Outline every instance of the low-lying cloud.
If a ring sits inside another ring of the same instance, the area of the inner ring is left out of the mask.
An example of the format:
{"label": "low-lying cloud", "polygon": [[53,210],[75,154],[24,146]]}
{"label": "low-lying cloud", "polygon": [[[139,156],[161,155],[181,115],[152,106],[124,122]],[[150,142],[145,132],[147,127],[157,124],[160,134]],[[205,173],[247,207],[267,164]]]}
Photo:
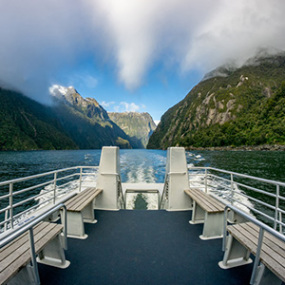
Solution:
{"label": "low-lying cloud", "polygon": [[[14,88],[43,101],[50,85],[56,81],[59,74],[72,70],[76,71],[77,66],[87,58],[91,59],[98,73],[104,64],[113,68],[117,78],[127,89],[134,90],[142,85],[147,79],[148,72],[154,67],[180,70],[184,72],[195,69],[205,72],[229,61],[236,60],[239,64],[254,55],[259,48],[285,50],[284,23],[285,0],[241,0],[237,1],[219,0],[214,1],[206,0],[195,1],[183,0],[138,0],[134,1],[122,0],[80,0],[71,2],[67,0],[42,0],[8,1],[2,0],[0,12],[0,85]],[[96,76],[90,75],[89,84],[96,86]]]}

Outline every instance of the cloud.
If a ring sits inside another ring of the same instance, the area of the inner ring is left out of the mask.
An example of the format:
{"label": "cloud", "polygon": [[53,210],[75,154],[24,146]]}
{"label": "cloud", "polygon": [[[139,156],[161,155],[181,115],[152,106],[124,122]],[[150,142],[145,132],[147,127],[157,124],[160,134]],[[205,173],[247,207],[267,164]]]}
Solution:
{"label": "cloud", "polygon": [[106,109],[106,108],[110,107],[110,106],[115,104],[115,102],[114,101],[108,102],[102,101],[100,104],[102,107]]}
{"label": "cloud", "polygon": [[[82,61],[90,60],[98,74],[106,64],[113,71],[119,82],[130,90],[134,90],[146,82],[150,71],[154,69],[179,70],[185,72],[195,69],[206,72],[232,59],[241,63],[262,47],[285,50],[284,23],[285,0],[241,0],[237,1],[219,0],[214,1],[208,0],[193,1],[187,0],[165,0],[83,0],[73,1],[71,6],[69,0],[26,0],[24,1],[2,1],[0,12],[0,84],[13,87],[35,98],[45,100],[48,88],[57,78],[60,73],[75,72]],[[98,82],[95,75],[91,74],[85,83],[96,88]]]}
{"label": "cloud", "polygon": [[272,2],[255,0],[248,1],[242,0],[240,1],[220,1],[222,5],[215,12],[215,14],[196,30],[194,34],[190,37],[184,63],[184,68],[188,69],[195,68],[199,68],[205,71],[226,63],[230,61],[236,61],[237,64],[241,64],[249,58],[253,56],[262,48],[270,50],[285,50],[285,39],[282,35],[282,32],[285,28],[284,14],[285,6],[285,2],[280,0],[273,0]]}
{"label": "cloud", "polygon": [[120,103],[120,104],[116,106],[114,106],[115,113],[116,112],[138,112],[140,110],[140,106],[132,102],[133,103],[121,102]]}

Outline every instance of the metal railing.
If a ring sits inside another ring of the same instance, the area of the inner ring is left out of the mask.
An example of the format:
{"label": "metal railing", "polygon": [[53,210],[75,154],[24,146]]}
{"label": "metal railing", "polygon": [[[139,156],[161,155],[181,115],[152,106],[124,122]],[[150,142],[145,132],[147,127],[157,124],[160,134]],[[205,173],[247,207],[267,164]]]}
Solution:
{"label": "metal railing", "polygon": [[116,191],[117,201],[118,205],[117,205],[119,209],[125,209],[125,201],[123,193],[121,178],[120,174],[119,173],[107,172],[100,172],[100,175],[113,176],[117,177],[116,178]]}
{"label": "metal railing", "polygon": [[66,209],[65,205],[61,204],[55,206],[48,211],[40,215],[32,221],[16,229],[7,236],[1,239],[0,242],[0,248],[4,247],[6,245],[27,231],[29,231],[30,252],[31,258],[32,266],[34,273],[36,284],[40,284],[40,282],[37,263],[36,258],[35,244],[34,242],[33,227],[40,222],[51,215],[55,212],[61,210],[63,210],[63,218],[62,223],[64,224],[63,231],[63,245],[64,249],[67,249],[67,238]]}
{"label": "metal railing", "polygon": [[169,176],[170,175],[166,174],[165,178],[163,191],[161,197],[160,202],[159,209],[166,209],[168,208],[169,198]]}
{"label": "metal railing", "polygon": [[231,210],[238,214],[247,220],[255,224],[260,228],[259,230],[259,234],[254,263],[251,277],[250,284],[254,284],[255,277],[257,272],[257,268],[259,264],[260,260],[260,255],[262,247],[263,239],[264,235],[264,231],[266,231],[281,241],[285,242],[285,237],[283,234],[279,233],[275,230],[256,219],[237,208],[231,205],[227,205],[225,208],[224,213],[225,218],[224,219],[224,224],[223,243],[222,248],[224,252],[226,249],[227,227],[227,220],[228,210]]}
{"label": "metal railing", "polygon": [[13,229],[15,224],[19,223],[22,219],[26,219],[28,215],[30,219],[33,211],[48,204],[55,205],[57,200],[64,195],[76,190],[80,192],[84,186],[84,182],[88,181],[87,177],[91,177],[97,174],[95,170],[99,168],[97,166],[75,166],[77,167],[72,167],[48,172],[26,177],[0,182],[0,232],[6,231],[9,227]]}
{"label": "metal railing", "polygon": [[285,183],[261,178],[210,167],[189,167],[189,186],[201,189],[216,196],[226,204],[230,203],[232,205],[252,213],[276,230],[279,228],[279,231],[282,232],[285,225],[283,221],[283,214],[285,214]]}
{"label": "metal railing", "polygon": [[122,184],[121,179],[119,174],[117,174],[117,194],[118,204],[120,205],[118,205],[120,209],[125,209],[126,207],[126,205],[123,193]]}

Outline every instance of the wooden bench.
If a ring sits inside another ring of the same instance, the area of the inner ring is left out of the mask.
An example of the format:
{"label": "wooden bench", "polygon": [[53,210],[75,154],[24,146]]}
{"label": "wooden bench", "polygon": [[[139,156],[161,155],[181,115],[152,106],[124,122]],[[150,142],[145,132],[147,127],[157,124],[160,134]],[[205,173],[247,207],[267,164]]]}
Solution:
{"label": "wooden bench", "polygon": [[84,228],[84,222],[89,223],[96,223],[97,221],[94,214],[94,204],[95,198],[104,190],[95,188],[91,187],[79,193],[65,203],[67,210],[67,233],[68,237],[78,238],[83,239],[87,238]]}
{"label": "wooden bench", "polygon": [[[28,284],[34,284],[34,281],[32,269],[29,263],[31,259],[31,253],[29,235],[29,231],[27,231],[0,249],[0,284],[3,284],[10,280],[14,277],[15,283],[17,283],[20,279],[23,285],[26,282]],[[60,234],[62,233],[63,225],[47,222],[41,222],[33,227],[33,231],[35,252],[38,256],[37,260],[38,262],[61,268],[66,268],[71,263],[66,260],[63,248]]]}
{"label": "wooden bench", "polygon": [[[248,222],[227,226],[228,235],[227,239],[227,243],[223,261],[219,262],[219,266],[225,269],[250,263],[252,261],[249,257],[250,253],[256,255],[260,228],[252,222]],[[253,282],[255,284],[280,284],[285,281],[285,243],[266,231],[265,230],[260,255],[261,264],[258,268],[256,276]]]}
{"label": "wooden bench", "polygon": [[201,239],[206,239],[221,238],[223,235],[224,215],[224,211],[225,205],[224,205],[213,197],[200,190],[195,188],[185,190],[185,192],[193,201],[192,218],[190,222],[192,224],[204,223],[203,232],[200,236]]}

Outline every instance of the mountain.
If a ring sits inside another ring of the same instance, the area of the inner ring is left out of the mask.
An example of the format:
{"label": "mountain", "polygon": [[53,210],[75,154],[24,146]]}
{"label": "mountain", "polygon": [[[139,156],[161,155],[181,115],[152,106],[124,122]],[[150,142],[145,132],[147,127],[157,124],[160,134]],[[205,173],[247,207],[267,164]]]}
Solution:
{"label": "mountain", "polygon": [[110,119],[120,127],[130,138],[131,144],[136,148],[146,148],[149,138],[153,132],[155,130],[156,126],[150,114],[146,113],[130,112],[116,113],[108,112]]}
{"label": "mountain", "polygon": [[0,88],[0,126],[0,150],[24,150],[47,149],[77,149],[78,147],[73,141],[65,132],[61,125],[55,117],[51,108],[40,104],[37,102],[16,92]]}
{"label": "mountain", "polygon": [[226,66],[221,67],[206,75],[204,79],[190,91],[183,100],[171,108],[162,116],[161,121],[148,142],[148,148],[160,148],[165,149],[170,146],[178,145],[188,147],[234,146],[249,145],[274,144],[285,144],[285,52],[274,55],[263,55],[249,59],[244,66],[237,68]]}
{"label": "mountain", "polygon": [[54,96],[54,104],[50,106],[43,105],[17,92],[0,88],[0,122],[1,126],[0,131],[0,150],[28,150],[51,149],[87,149],[100,148],[105,145],[115,145],[121,148],[131,148],[130,139],[115,123],[110,120],[108,114],[98,103],[95,99],[89,98],[85,99],[80,96],[76,90],[72,87],[67,88],[59,86],[53,86],[50,91]]}
{"label": "mountain", "polygon": [[84,98],[72,87],[64,87],[57,85],[55,85],[50,88],[50,92],[54,97],[54,101],[55,103],[53,109],[58,119],[66,132],[78,146],[80,149],[95,148],[100,148],[105,145],[115,145],[121,148],[132,148],[128,137],[123,130],[120,129],[115,123],[111,121],[106,111],[98,103],[94,98]]}

